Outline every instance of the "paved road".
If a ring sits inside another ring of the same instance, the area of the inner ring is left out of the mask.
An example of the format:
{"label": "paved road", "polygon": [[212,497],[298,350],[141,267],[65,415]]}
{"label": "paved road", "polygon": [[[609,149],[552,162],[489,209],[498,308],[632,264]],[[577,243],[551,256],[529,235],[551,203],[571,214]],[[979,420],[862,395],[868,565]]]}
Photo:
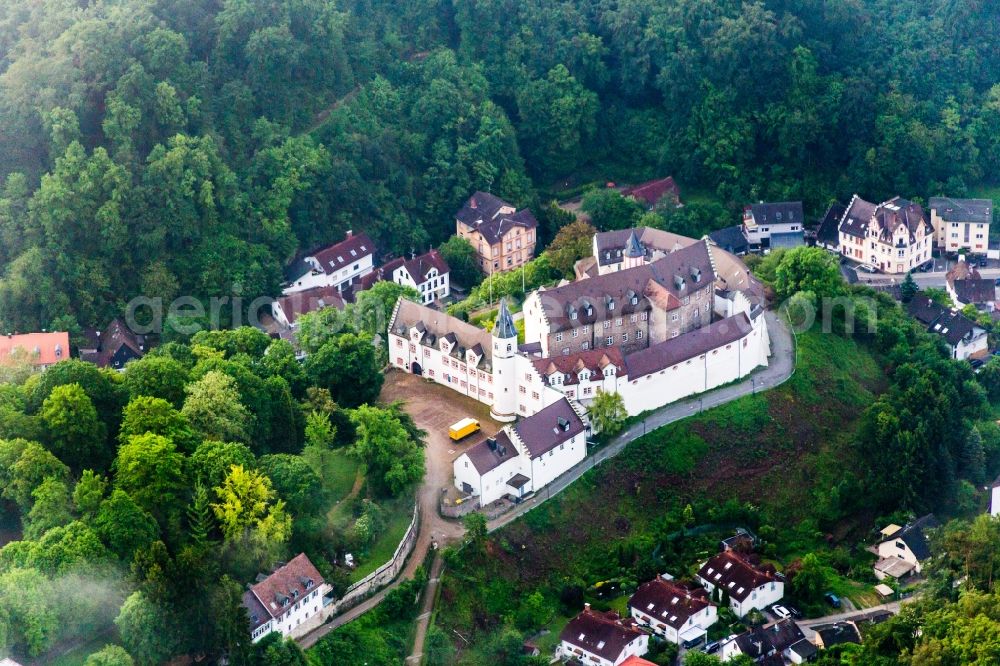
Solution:
{"label": "paved road", "polygon": [[591,469],[608,459],[617,455],[631,442],[651,431],[705,410],[760,391],[772,388],[784,382],[793,374],[795,365],[793,336],[786,323],[769,310],[765,314],[772,347],[772,356],[767,367],[756,372],[749,378],[741,382],[728,385],[686,400],[670,404],[658,410],[616,437],[606,446],[580,463],[517,507],[488,523],[489,530],[494,531],[506,525],[558,493]]}
{"label": "paved road", "polygon": [[419,665],[423,658],[425,640],[433,612],[438,587],[443,569],[443,559],[439,550],[435,555],[429,574],[428,582],[424,592],[424,601],[421,614],[417,618],[417,623],[412,652],[406,660],[407,664]]}
{"label": "paved road", "polygon": [[903,602],[898,601],[895,601],[884,604],[859,610],[845,611],[817,618],[802,620],[797,622],[806,639],[813,642],[816,634],[813,628],[818,625],[832,623],[851,619],[872,612],[882,610],[888,610],[894,614],[898,614]]}

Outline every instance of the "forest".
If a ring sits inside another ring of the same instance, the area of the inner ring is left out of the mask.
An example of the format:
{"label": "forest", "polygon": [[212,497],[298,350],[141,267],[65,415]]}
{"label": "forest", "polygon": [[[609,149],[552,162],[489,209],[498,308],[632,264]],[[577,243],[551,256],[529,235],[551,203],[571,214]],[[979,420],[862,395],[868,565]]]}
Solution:
{"label": "forest", "polygon": [[347,229],[365,229],[385,254],[425,250],[448,239],[460,203],[475,189],[491,190],[519,205],[534,206],[542,222],[541,239],[552,238],[566,220],[546,214],[551,198],[591,183],[674,175],[687,190],[733,214],[748,199],[803,199],[810,214],[818,217],[832,198],[859,192],[876,201],[897,194],[917,198],[987,186],[1000,165],[1000,53],[993,47],[1000,31],[1000,7],[981,0],[755,0],[562,0],[305,0],[250,2],[234,0],[119,0],[103,3],[2,1],[0,15],[0,330],[102,326],[138,294],[154,298],[277,295],[283,268],[299,251],[339,239]]}

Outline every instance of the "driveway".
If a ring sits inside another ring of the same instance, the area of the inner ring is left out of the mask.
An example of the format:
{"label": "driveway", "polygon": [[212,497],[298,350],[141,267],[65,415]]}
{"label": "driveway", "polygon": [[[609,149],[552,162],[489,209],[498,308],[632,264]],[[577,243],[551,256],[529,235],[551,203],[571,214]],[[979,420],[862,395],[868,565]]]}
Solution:
{"label": "driveway", "polygon": [[799,627],[808,641],[815,642],[816,633],[813,629],[813,627],[824,624],[828,624],[858,618],[875,611],[885,610],[897,615],[903,602],[897,601],[887,603],[864,609],[840,612],[817,618],[796,621]]}
{"label": "driveway", "polygon": [[[453,483],[453,461],[473,444],[498,431],[501,425],[489,418],[489,408],[484,404],[417,376],[392,369],[386,375],[380,399],[384,404],[400,400],[419,428],[427,431],[425,455],[426,471],[424,481],[417,491],[417,500],[420,506],[420,520],[417,539],[413,551],[399,576],[390,584],[368,599],[315,630],[298,641],[301,647],[308,648],[330,631],[358,617],[380,603],[387,593],[402,581],[413,578],[416,569],[424,562],[426,554],[434,541],[443,546],[462,539],[465,530],[461,521],[451,521],[440,517],[438,503],[443,490]],[[448,437],[448,426],[466,417],[477,418],[483,430],[457,444]]]}

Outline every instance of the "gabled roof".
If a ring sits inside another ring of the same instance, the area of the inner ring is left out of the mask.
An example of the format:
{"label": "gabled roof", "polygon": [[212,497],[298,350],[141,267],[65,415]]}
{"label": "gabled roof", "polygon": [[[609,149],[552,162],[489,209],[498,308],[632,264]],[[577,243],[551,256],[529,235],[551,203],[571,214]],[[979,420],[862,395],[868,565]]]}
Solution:
{"label": "gabled roof", "polygon": [[838,202],[833,202],[827,210],[822,219],[817,230],[817,242],[824,245],[837,247],[839,244],[839,239],[838,230],[840,221],[846,210],[845,206]]}
{"label": "gabled roof", "polygon": [[303,552],[290,561],[277,567],[272,573],[255,584],[244,595],[244,604],[248,609],[253,630],[282,614],[292,605],[323,584],[322,576]]}
{"label": "gabled roof", "polygon": [[634,655],[627,658],[620,666],[657,666],[654,663]]}
{"label": "gabled roof", "polygon": [[579,415],[565,398],[561,399],[536,413],[517,422],[512,428],[527,450],[529,457],[536,458],[583,432],[585,426]]}
{"label": "gabled roof", "polygon": [[356,291],[366,290],[379,281],[393,280],[393,274],[401,268],[405,270],[415,284],[419,285],[431,279],[431,274],[434,270],[436,277],[450,272],[448,264],[435,248],[426,253],[409,259],[401,257],[391,260],[359,280],[359,287]]}
{"label": "gabled roof", "polygon": [[519,453],[505,431],[501,430],[492,438],[485,439],[467,449],[465,453],[469,458],[478,473],[482,475],[517,457]]}
{"label": "gabled roof", "polygon": [[828,649],[833,646],[848,643],[861,643],[861,636],[856,626],[850,622],[841,621],[827,624],[815,625],[812,628],[819,636],[824,648]]}
{"label": "gabled roof", "polygon": [[662,200],[665,195],[669,195],[674,202],[679,202],[680,196],[679,188],[672,177],[666,177],[664,178],[648,181],[622,189],[621,195],[626,197],[630,196],[645,203],[651,207],[656,205]]}
{"label": "gabled roof", "polygon": [[931,197],[928,202],[929,207],[944,221],[951,222],[991,223],[993,214],[993,202],[988,199],[956,199],[948,197]]}
{"label": "gabled roof", "polygon": [[953,347],[959,344],[963,339],[970,338],[975,335],[977,330],[984,331],[958,311],[941,306],[925,296],[917,295],[907,305],[907,312],[920,322],[926,325],[928,332],[935,333],[941,336]]}
{"label": "gabled roof", "polygon": [[802,202],[797,201],[767,203],[763,202],[749,206],[754,222],[758,225],[791,224],[802,225],[804,220]]}
{"label": "gabled roof", "polygon": [[719,553],[708,560],[701,568],[698,573],[699,577],[716,587],[726,591],[730,597],[740,602],[748,598],[755,589],[767,583],[779,581],[772,569],[753,564],[742,556],[731,550],[727,550]]}
{"label": "gabled roof", "polygon": [[636,628],[633,621],[629,618],[623,620],[613,610],[605,613],[587,608],[568,623],[560,635],[560,639],[584,651],[612,662],[616,661],[629,643],[642,636],[643,632]]}
{"label": "gabled roof", "polygon": [[946,275],[947,282],[951,286],[960,302],[966,304],[988,303],[996,300],[996,287],[993,279],[983,279],[975,266],[970,265],[963,256]]}
{"label": "gabled roof", "polygon": [[348,232],[348,236],[345,240],[335,244],[327,246],[309,254],[318,262],[326,274],[332,274],[368,255],[374,255],[375,247],[368,235],[363,232],[356,234]]}
{"label": "gabled roof", "polygon": [[647,259],[651,258],[653,250],[668,253],[698,243],[695,239],[670,232],[646,227],[600,232],[595,234],[598,264],[602,266],[621,262],[630,236],[635,232],[646,253]]}
{"label": "gabled roof", "polygon": [[891,242],[900,226],[906,229],[908,242],[914,242],[918,230],[923,229],[924,233],[929,233],[932,229],[921,206],[897,196],[877,205],[866,201],[854,194],[840,223],[840,231],[849,235],[863,238],[868,236],[870,228],[874,227],[878,238],[884,242]]}
{"label": "gabled roof", "polygon": [[752,330],[752,324],[744,312],[718,321],[629,354],[624,360],[629,379],[633,380],[673,366],[677,364],[743,338]]}
{"label": "gabled roof", "polygon": [[524,209],[516,211],[514,207],[491,193],[476,192],[467,201],[463,207],[456,215],[458,221],[478,231],[490,245],[497,243],[510,231],[517,227],[525,229],[533,229],[537,227],[537,221],[529,209]]}
{"label": "gabled roof", "polygon": [[893,540],[898,539],[903,541],[918,560],[922,561],[930,557],[931,553],[925,530],[941,527],[940,523],[933,514],[927,514],[907,525],[899,532],[893,536]]}
{"label": "gabled roof", "polygon": [[88,349],[80,349],[80,358],[101,367],[111,367],[115,369],[121,369],[128,361],[142,357],[146,351],[145,342],[145,336],[136,335],[122,319],[117,317],[112,320],[104,331],[92,330],[86,332]]}
{"label": "gabled roof", "polygon": [[42,333],[34,333],[0,336],[0,362],[2,362],[17,349],[21,349],[30,356],[31,364],[48,366],[70,358],[70,351],[69,334],[65,332],[46,332]]}
{"label": "gabled roof", "polygon": [[734,639],[742,652],[756,660],[767,656],[774,652],[781,653],[786,649],[804,639],[804,635],[796,623],[790,617],[765,626],[759,627],[739,635]]}
{"label": "gabled roof", "polygon": [[570,385],[578,383],[578,373],[585,368],[595,375],[603,375],[605,369],[609,364],[615,366],[617,374],[625,374],[625,361],[618,347],[608,347],[583,351],[569,355],[532,359],[532,364],[547,384],[550,376],[554,372],[560,372],[568,377],[561,384]]}
{"label": "gabled roof", "polygon": [[628,602],[629,607],[647,615],[662,623],[677,629],[686,624],[688,619],[700,613],[710,606],[707,593],[702,587],[693,588],[662,577],[658,577],[639,586]]}
{"label": "gabled roof", "polygon": [[332,286],[321,286],[285,295],[275,301],[285,315],[290,325],[294,325],[300,316],[328,307],[333,307],[342,311],[345,307],[345,303],[336,287]]}
{"label": "gabled roof", "polygon": [[749,248],[749,244],[742,230],[742,225],[735,225],[711,232],[708,237],[718,246],[726,251],[739,254],[747,252]]}
{"label": "gabled roof", "polygon": [[661,309],[673,309],[681,306],[681,299],[703,289],[713,287],[716,274],[706,241],[693,243],[650,263],[590,278],[539,292],[539,296],[548,319],[550,332],[565,330],[599,321],[650,309],[653,302]]}
{"label": "gabled roof", "polygon": [[474,349],[489,363],[492,357],[492,338],[489,332],[438,310],[400,298],[389,327],[390,332],[403,337],[408,337],[410,328],[415,326],[424,333],[421,344],[437,347],[438,339],[452,337],[456,344],[453,355],[465,350]]}

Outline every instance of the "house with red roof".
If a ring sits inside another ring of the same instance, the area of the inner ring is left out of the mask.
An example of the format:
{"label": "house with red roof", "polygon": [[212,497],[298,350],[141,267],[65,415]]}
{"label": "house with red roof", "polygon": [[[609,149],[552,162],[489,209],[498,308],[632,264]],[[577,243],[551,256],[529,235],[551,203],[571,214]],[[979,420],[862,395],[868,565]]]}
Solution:
{"label": "house with red roof", "polygon": [[639,586],[628,602],[629,613],[640,625],[645,626],[661,637],[673,643],[689,647],[705,640],[708,628],[718,620],[717,607],[710,602],[708,593],[702,588],[685,585],[665,576],[658,577]]}
{"label": "house with red roof", "polygon": [[602,666],[620,666],[633,656],[642,657],[648,650],[649,635],[637,627],[632,618],[622,618],[614,611],[601,612],[591,609],[590,604],[585,604],[584,610],[569,622],[560,635],[560,642],[555,653],[557,658],[573,660],[583,664]]}
{"label": "house with red roof", "polygon": [[70,351],[69,334],[65,332],[42,332],[38,333],[19,334],[0,336],[0,363],[16,359],[20,357],[26,357],[38,369],[43,370],[60,361],[70,358]]}
{"label": "house with red roof", "polygon": [[427,305],[450,296],[450,269],[447,263],[437,250],[432,250],[422,255],[409,258],[401,257],[391,260],[359,280],[352,292],[356,293],[370,288],[376,283],[382,281],[390,281],[401,285],[410,286],[420,293],[420,303]]}
{"label": "house with red roof", "polygon": [[298,637],[321,624],[324,597],[331,589],[322,576],[305,554],[301,553],[287,563],[280,563],[269,575],[259,574],[255,583],[243,594],[243,604],[246,608],[250,621],[250,631],[253,642],[257,642],[269,633],[276,632],[285,637]]}
{"label": "house with red roof", "polygon": [[738,617],[743,617],[752,610],[765,608],[781,600],[784,592],[784,579],[778,576],[773,567],[752,562],[749,557],[730,549],[726,549],[711,558],[703,564],[697,575],[697,579],[710,595],[717,595],[721,598],[728,598],[730,607]]}
{"label": "house with red roof", "polygon": [[680,205],[680,190],[673,178],[667,177],[648,181],[639,184],[623,188],[621,192],[622,196],[633,198],[651,210],[662,202],[676,206]]}

